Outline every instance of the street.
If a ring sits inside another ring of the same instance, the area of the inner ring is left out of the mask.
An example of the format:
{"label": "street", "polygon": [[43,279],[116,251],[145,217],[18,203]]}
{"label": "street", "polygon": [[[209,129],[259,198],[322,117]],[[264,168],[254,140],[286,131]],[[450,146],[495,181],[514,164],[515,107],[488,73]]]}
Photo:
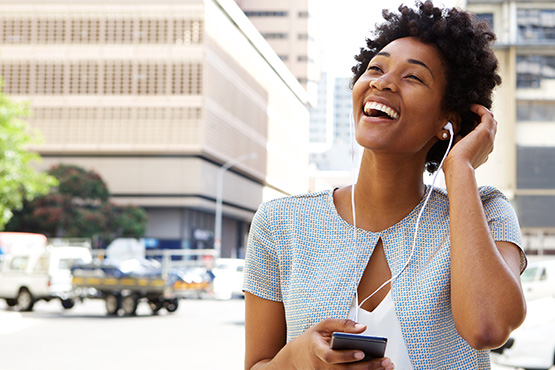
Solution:
{"label": "street", "polygon": [[[104,302],[99,300],[87,300],[83,303],[78,303],[72,310],[63,310],[59,301],[37,302],[34,312],[21,313],[8,309],[3,300],[0,303],[0,370],[130,370],[173,369],[199,370],[242,369],[244,348],[244,299],[220,300],[181,300],[178,310],[170,315],[163,309],[158,316],[153,316],[145,303],[140,304],[135,317],[106,317]],[[507,370],[512,369],[493,365],[492,370]]]}
{"label": "street", "polygon": [[189,299],[181,300],[178,310],[170,315],[163,309],[158,316],[152,316],[146,303],[139,304],[136,317],[106,317],[103,300],[87,300],[83,303],[78,303],[72,310],[63,310],[59,301],[37,302],[34,312],[20,313],[8,309],[4,301],[0,301],[0,370],[123,370],[179,369],[196,370],[243,369],[244,336],[243,299],[225,301]]}

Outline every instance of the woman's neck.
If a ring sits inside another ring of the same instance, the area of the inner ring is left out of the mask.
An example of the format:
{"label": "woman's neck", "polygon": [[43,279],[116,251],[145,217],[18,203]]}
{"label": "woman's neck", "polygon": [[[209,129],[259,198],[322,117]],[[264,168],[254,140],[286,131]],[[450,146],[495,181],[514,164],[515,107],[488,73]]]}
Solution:
{"label": "woman's neck", "polygon": [[392,159],[388,160],[379,160],[374,156],[364,153],[357,182],[355,188],[355,205],[357,217],[357,226],[372,231],[381,231],[397,223],[409,214],[420,201],[425,191],[423,180],[423,166],[414,161]]}

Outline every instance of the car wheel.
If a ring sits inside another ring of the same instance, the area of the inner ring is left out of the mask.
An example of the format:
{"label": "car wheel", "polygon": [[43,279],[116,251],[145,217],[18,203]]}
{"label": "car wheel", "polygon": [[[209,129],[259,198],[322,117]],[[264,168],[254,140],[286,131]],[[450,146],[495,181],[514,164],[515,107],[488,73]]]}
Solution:
{"label": "car wheel", "polygon": [[105,300],[106,310],[108,315],[117,315],[119,310],[121,307],[121,296],[114,294],[110,294],[106,295]]}
{"label": "car wheel", "polygon": [[16,300],[17,300],[16,306],[19,311],[32,311],[34,304],[34,299],[28,289],[24,288],[21,288],[19,292]]}
{"label": "car wheel", "polygon": [[165,302],[164,305],[167,311],[171,313],[176,311],[178,307],[178,301],[175,297],[174,299],[170,299]]}
{"label": "car wheel", "polygon": [[123,297],[121,305],[123,310],[124,314],[130,316],[135,315],[138,305],[138,298],[134,295],[130,295]]}
{"label": "car wheel", "polygon": [[66,309],[70,309],[74,307],[75,303],[76,302],[72,299],[62,299],[61,302],[63,308]]}
{"label": "car wheel", "polygon": [[157,301],[149,300],[148,304],[153,314],[158,314],[158,313],[164,306],[164,302],[162,302],[158,300]]}

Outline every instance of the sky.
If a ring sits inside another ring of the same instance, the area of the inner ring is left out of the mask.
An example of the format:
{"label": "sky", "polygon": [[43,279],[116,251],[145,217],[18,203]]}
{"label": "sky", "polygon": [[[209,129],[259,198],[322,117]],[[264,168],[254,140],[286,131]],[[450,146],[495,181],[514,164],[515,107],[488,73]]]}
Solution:
{"label": "sky", "polygon": [[[401,3],[412,6],[415,0],[319,0],[320,42],[322,53],[321,67],[330,74],[330,77],[351,77],[350,69],[355,64],[354,55],[358,54],[360,47],[364,46],[366,38],[374,28],[375,24],[383,21],[381,15],[384,8],[396,10]],[[455,0],[434,1],[435,5],[455,6]]]}

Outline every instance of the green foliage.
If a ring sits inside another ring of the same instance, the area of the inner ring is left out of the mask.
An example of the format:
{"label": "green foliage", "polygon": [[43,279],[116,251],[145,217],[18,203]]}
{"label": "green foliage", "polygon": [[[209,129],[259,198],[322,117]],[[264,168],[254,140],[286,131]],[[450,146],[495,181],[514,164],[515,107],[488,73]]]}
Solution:
{"label": "green foliage", "polygon": [[94,201],[96,200],[107,201],[109,197],[109,192],[107,186],[99,175],[93,171],[87,171],[80,167],[72,165],[59,165],[50,169],[49,173],[58,179],[59,183],[59,187],[58,192],[85,201]]}
{"label": "green foliage", "polygon": [[13,215],[13,211],[21,208],[25,200],[30,200],[39,195],[48,193],[50,187],[57,184],[55,178],[44,173],[36,170],[33,164],[39,162],[41,158],[37,153],[32,152],[27,149],[29,144],[37,143],[38,132],[32,132],[23,118],[29,115],[29,110],[26,104],[14,102],[7,97],[2,91],[2,84],[0,81],[0,231]]}
{"label": "green foliage", "polygon": [[51,237],[93,237],[100,240],[106,244],[118,237],[128,237],[139,238],[143,236],[146,230],[147,220],[147,214],[145,210],[139,207],[131,206],[119,206],[109,202],[109,191],[103,179],[94,171],[87,171],[79,166],[61,164],[50,169],[48,174],[55,175],[59,182],[58,186],[52,188],[51,193],[25,203],[25,207],[20,211],[15,213],[13,219],[6,227],[12,230],[43,233]]}

